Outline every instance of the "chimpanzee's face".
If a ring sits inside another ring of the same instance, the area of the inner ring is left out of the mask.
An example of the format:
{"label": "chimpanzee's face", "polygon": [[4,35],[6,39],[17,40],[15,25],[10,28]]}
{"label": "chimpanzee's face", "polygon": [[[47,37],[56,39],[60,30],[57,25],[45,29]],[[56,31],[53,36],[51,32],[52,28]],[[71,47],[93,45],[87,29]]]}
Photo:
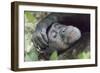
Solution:
{"label": "chimpanzee's face", "polygon": [[51,27],[48,33],[49,45],[50,48],[62,49],[66,49],[67,48],[73,43],[81,37],[81,33],[79,29],[73,26],[69,26],[63,25],[56,23],[54,23]]}

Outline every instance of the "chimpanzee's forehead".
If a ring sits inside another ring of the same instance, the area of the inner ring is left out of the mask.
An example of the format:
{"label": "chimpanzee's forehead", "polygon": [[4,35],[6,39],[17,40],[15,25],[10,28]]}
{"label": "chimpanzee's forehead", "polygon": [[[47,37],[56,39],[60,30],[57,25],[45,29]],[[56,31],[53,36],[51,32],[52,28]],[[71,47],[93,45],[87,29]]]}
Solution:
{"label": "chimpanzee's forehead", "polygon": [[54,30],[59,30],[64,27],[65,28],[67,28],[67,26],[59,23],[53,23],[52,25],[48,26],[48,28],[46,30],[46,34],[48,34],[50,30],[56,29]]}
{"label": "chimpanzee's forehead", "polygon": [[48,27],[46,30],[46,34],[48,35],[49,31],[53,29],[55,29],[53,28],[58,26],[62,25],[58,23],[54,23],[49,26]]}

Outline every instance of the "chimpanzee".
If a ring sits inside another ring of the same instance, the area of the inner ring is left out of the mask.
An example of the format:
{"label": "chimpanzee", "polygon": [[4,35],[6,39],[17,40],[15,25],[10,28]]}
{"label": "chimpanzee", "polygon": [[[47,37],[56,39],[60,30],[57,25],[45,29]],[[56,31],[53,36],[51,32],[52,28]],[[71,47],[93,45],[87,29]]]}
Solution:
{"label": "chimpanzee", "polygon": [[40,52],[38,53],[42,53],[42,55],[48,56],[46,57],[45,58],[45,59],[49,59],[50,54],[54,51],[56,51],[54,50],[58,51],[59,54],[63,52],[68,49],[79,41],[83,35],[83,34],[88,32],[90,35],[89,31],[90,33],[90,15],[88,14],[83,14],[67,13],[51,13],[43,19],[37,24],[36,29],[33,33],[33,35],[32,40],[36,47],[38,47],[38,49],[36,49]]}

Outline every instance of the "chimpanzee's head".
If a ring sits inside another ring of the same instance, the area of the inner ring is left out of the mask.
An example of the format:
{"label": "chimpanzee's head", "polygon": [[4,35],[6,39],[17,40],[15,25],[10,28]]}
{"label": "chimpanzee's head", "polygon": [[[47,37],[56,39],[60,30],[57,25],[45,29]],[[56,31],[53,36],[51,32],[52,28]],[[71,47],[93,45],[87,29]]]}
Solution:
{"label": "chimpanzee's head", "polygon": [[[64,50],[68,48],[74,43],[78,40],[79,40],[81,36],[81,32],[77,27],[69,25],[67,25],[69,26],[58,23],[54,23],[52,24],[46,28],[44,26],[43,28],[40,26],[38,27],[43,29],[41,30],[46,30],[44,31],[39,31],[39,29],[34,32],[33,34],[33,38],[32,38],[35,42],[37,46],[39,46],[41,51],[43,51],[47,49],[45,48],[50,48],[48,49],[53,51],[54,50],[61,51],[59,50]],[[47,38],[48,42],[46,41]],[[45,38],[46,36],[46,39]]]}
{"label": "chimpanzee's head", "polygon": [[49,48],[54,49],[61,50],[66,49],[72,44],[78,40],[79,40],[79,39],[81,36],[81,31],[76,27],[70,25],[70,26],[63,25],[58,23],[55,23],[51,25],[51,28],[50,26],[47,34],[48,38],[48,42]]}

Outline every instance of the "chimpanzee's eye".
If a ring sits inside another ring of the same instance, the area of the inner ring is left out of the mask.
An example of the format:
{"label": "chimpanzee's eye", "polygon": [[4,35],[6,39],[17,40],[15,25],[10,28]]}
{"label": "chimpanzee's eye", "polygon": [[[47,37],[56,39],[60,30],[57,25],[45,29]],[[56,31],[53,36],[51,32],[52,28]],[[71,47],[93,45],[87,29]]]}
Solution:
{"label": "chimpanzee's eye", "polygon": [[63,34],[66,30],[66,28],[63,28],[62,31]]}
{"label": "chimpanzee's eye", "polygon": [[65,32],[65,30],[61,31],[64,32]]}

